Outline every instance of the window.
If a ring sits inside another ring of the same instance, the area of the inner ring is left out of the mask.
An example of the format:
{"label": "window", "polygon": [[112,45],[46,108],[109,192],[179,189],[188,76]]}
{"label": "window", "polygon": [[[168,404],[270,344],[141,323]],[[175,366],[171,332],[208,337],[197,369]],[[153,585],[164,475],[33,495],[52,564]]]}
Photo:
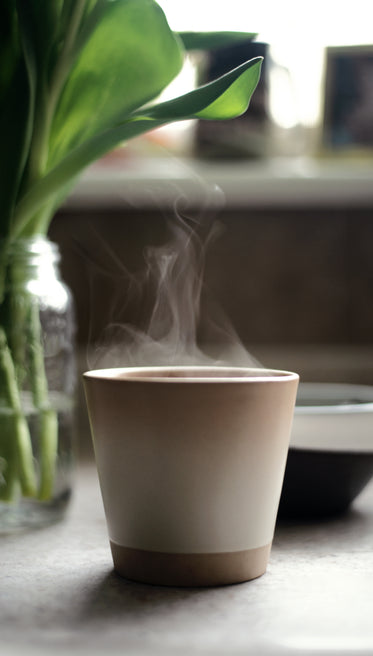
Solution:
{"label": "window", "polygon": [[297,119],[304,125],[314,125],[319,119],[324,56],[325,46],[367,44],[372,43],[371,15],[371,0],[354,0],[353,4],[332,0],[305,2],[301,0],[262,0],[256,3],[249,0],[231,0],[227,3],[214,0],[189,0],[185,2],[174,0],[157,0],[165,12],[172,30],[245,30],[258,33],[258,39],[265,41],[271,45],[274,58],[282,66],[289,70],[297,99]]}

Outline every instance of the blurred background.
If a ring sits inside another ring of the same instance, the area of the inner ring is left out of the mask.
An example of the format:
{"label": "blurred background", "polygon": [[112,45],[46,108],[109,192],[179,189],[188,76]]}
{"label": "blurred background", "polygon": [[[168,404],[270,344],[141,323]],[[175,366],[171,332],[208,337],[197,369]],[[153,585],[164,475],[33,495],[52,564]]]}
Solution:
{"label": "blurred background", "polygon": [[[133,292],[148,245],[159,245],[169,238],[169,223],[177,213],[203,230],[217,222],[220,234],[206,246],[204,274],[205,289],[232,324],[239,340],[263,365],[297,371],[303,380],[373,384],[373,47],[369,1],[355,0],[353,5],[331,1],[304,3],[290,0],[250,3],[244,0],[217,3],[212,0],[191,0],[187,3],[160,0],[172,28],[177,31],[232,30],[256,32],[256,38],[230,48],[189,55],[183,72],[164,95],[184,92],[224,71],[224,66],[233,66],[258,54],[264,56],[263,76],[246,115],[227,123],[191,122],[165,127],[110,154],[87,171],[75,191],[53,221],[50,236],[62,247],[62,273],[75,298],[80,369],[95,366],[95,350],[109,324],[137,323],[144,312]],[[80,421],[87,422],[83,402]]]}

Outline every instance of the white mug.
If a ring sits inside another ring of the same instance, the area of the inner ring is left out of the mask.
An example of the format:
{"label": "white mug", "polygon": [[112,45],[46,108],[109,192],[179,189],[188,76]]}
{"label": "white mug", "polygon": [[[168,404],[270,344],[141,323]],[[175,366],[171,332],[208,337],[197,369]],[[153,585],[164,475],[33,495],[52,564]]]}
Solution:
{"label": "white mug", "polygon": [[115,570],[125,577],[144,582],[169,585],[218,585],[245,581],[265,573],[271,548],[287,455],[299,376],[295,373],[264,369],[182,366],[178,367],[144,367],[96,370],[84,373],[84,382],[98,472]]}

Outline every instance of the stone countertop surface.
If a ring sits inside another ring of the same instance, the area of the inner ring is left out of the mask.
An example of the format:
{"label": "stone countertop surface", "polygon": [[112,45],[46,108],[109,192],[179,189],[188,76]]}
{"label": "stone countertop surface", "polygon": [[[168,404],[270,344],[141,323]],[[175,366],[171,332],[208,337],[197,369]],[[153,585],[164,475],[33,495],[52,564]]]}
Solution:
{"label": "stone countertop surface", "polygon": [[76,475],[75,492],[68,514],[62,522],[37,531],[0,537],[0,656],[44,654],[158,656],[284,655],[309,654],[348,656],[373,653],[373,481],[363,492],[346,515],[326,521],[302,523],[278,523],[269,566],[265,575],[251,582],[226,587],[187,589],[150,586],[127,581],[113,572],[105,522],[96,473],[93,465],[86,464],[79,467]]}

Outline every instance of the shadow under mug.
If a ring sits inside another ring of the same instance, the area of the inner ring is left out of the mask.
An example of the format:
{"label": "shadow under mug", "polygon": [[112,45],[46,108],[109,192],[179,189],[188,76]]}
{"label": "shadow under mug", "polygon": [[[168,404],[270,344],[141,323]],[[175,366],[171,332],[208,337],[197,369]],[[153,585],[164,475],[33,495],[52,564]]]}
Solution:
{"label": "shadow under mug", "polygon": [[183,366],[179,367],[145,367],[97,370],[84,373],[84,383],[98,473],[115,569],[126,578],[154,584],[188,586],[222,585],[250,580],[265,572],[270,554],[287,455],[299,377],[295,373],[264,369]]}

